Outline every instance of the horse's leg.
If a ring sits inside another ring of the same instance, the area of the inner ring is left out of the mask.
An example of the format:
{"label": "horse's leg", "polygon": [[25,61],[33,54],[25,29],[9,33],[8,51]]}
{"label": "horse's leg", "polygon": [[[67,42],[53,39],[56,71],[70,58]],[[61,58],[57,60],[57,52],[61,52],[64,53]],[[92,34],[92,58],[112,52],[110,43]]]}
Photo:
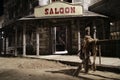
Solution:
{"label": "horse's leg", "polygon": [[89,54],[90,50],[88,48],[86,51],[84,64],[85,73],[88,73],[89,71],[90,66],[89,68],[90,57],[90,52]]}

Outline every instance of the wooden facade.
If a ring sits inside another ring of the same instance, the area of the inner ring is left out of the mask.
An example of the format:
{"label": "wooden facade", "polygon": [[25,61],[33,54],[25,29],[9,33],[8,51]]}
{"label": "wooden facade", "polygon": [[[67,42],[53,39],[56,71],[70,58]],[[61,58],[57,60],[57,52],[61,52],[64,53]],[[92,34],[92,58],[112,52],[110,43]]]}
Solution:
{"label": "wooden facade", "polygon": [[[95,13],[91,15],[91,12],[89,15],[89,12],[83,13],[82,17],[80,16],[67,16],[59,17],[55,17],[40,19],[32,18],[20,20],[23,18],[32,14],[33,14],[35,6],[38,6],[38,1],[36,0],[24,0],[26,1],[18,0],[4,0],[5,16],[4,26],[3,29],[5,33],[5,41],[4,39],[5,45],[5,54],[13,53],[16,55],[22,54],[23,56],[30,55],[40,55],[57,54],[57,52],[62,51],[66,51],[67,54],[75,54],[76,51],[80,50],[81,44],[82,41],[85,35],[85,30],[88,26],[89,27],[91,32],[90,33],[91,36],[94,37],[94,35],[99,39],[107,39],[109,34],[109,30],[108,29],[106,30],[105,28],[109,28],[108,24],[104,22],[108,19],[107,18],[100,15],[96,15]],[[62,44],[62,41],[60,39],[60,38],[64,41]],[[13,4],[14,2],[14,6]]]}

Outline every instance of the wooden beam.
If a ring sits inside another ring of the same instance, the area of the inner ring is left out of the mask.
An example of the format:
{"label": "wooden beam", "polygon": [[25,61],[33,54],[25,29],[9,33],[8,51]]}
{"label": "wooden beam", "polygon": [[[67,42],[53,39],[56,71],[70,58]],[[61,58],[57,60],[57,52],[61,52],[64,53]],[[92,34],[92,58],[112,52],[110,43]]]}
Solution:
{"label": "wooden beam", "polygon": [[26,25],[24,25],[23,30],[23,56],[26,56]]}
{"label": "wooden beam", "polygon": [[99,40],[97,41],[97,45],[102,45],[111,43],[109,44],[116,44],[120,43],[120,40],[112,40],[107,39],[103,40]]}

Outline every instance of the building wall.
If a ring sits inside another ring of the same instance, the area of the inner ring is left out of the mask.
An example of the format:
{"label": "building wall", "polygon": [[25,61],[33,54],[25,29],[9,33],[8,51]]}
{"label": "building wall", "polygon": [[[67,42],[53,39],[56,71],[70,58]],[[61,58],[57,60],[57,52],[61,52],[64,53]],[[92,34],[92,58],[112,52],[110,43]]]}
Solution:
{"label": "building wall", "polygon": [[50,45],[50,37],[52,37],[50,34],[50,28],[48,27],[42,26],[44,27],[40,27],[39,29],[40,39],[39,43],[40,43],[39,47],[40,45],[40,54],[50,54],[50,52],[49,52],[51,48],[49,47]]}
{"label": "building wall", "polygon": [[4,17],[2,16],[0,16],[0,28],[2,28],[2,25],[4,21]]}
{"label": "building wall", "polygon": [[4,16],[5,20],[4,23],[5,25],[11,23],[20,18],[28,15],[33,13],[34,7],[37,6],[38,6],[38,0],[23,0],[25,1],[21,0],[4,0]]}

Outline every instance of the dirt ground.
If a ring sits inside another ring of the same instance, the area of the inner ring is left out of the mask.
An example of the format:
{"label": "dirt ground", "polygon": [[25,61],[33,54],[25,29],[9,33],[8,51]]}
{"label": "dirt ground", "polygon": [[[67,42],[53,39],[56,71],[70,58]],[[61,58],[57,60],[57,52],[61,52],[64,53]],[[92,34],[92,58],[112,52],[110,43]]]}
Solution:
{"label": "dirt ground", "polygon": [[0,80],[94,80],[92,79],[97,80],[103,79],[112,80],[120,80],[120,78],[119,74],[115,73],[107,72],[95,71],[97,72],[90,71],[90,73],[86,74],[82,71],[80,73],[78,77],[73,77],[72,75],[74,71],[77,68],[75,67],[74,67],[62,64],[58,62],[49,61],[38,59],[21,58],[6,58],[0,57]]}

